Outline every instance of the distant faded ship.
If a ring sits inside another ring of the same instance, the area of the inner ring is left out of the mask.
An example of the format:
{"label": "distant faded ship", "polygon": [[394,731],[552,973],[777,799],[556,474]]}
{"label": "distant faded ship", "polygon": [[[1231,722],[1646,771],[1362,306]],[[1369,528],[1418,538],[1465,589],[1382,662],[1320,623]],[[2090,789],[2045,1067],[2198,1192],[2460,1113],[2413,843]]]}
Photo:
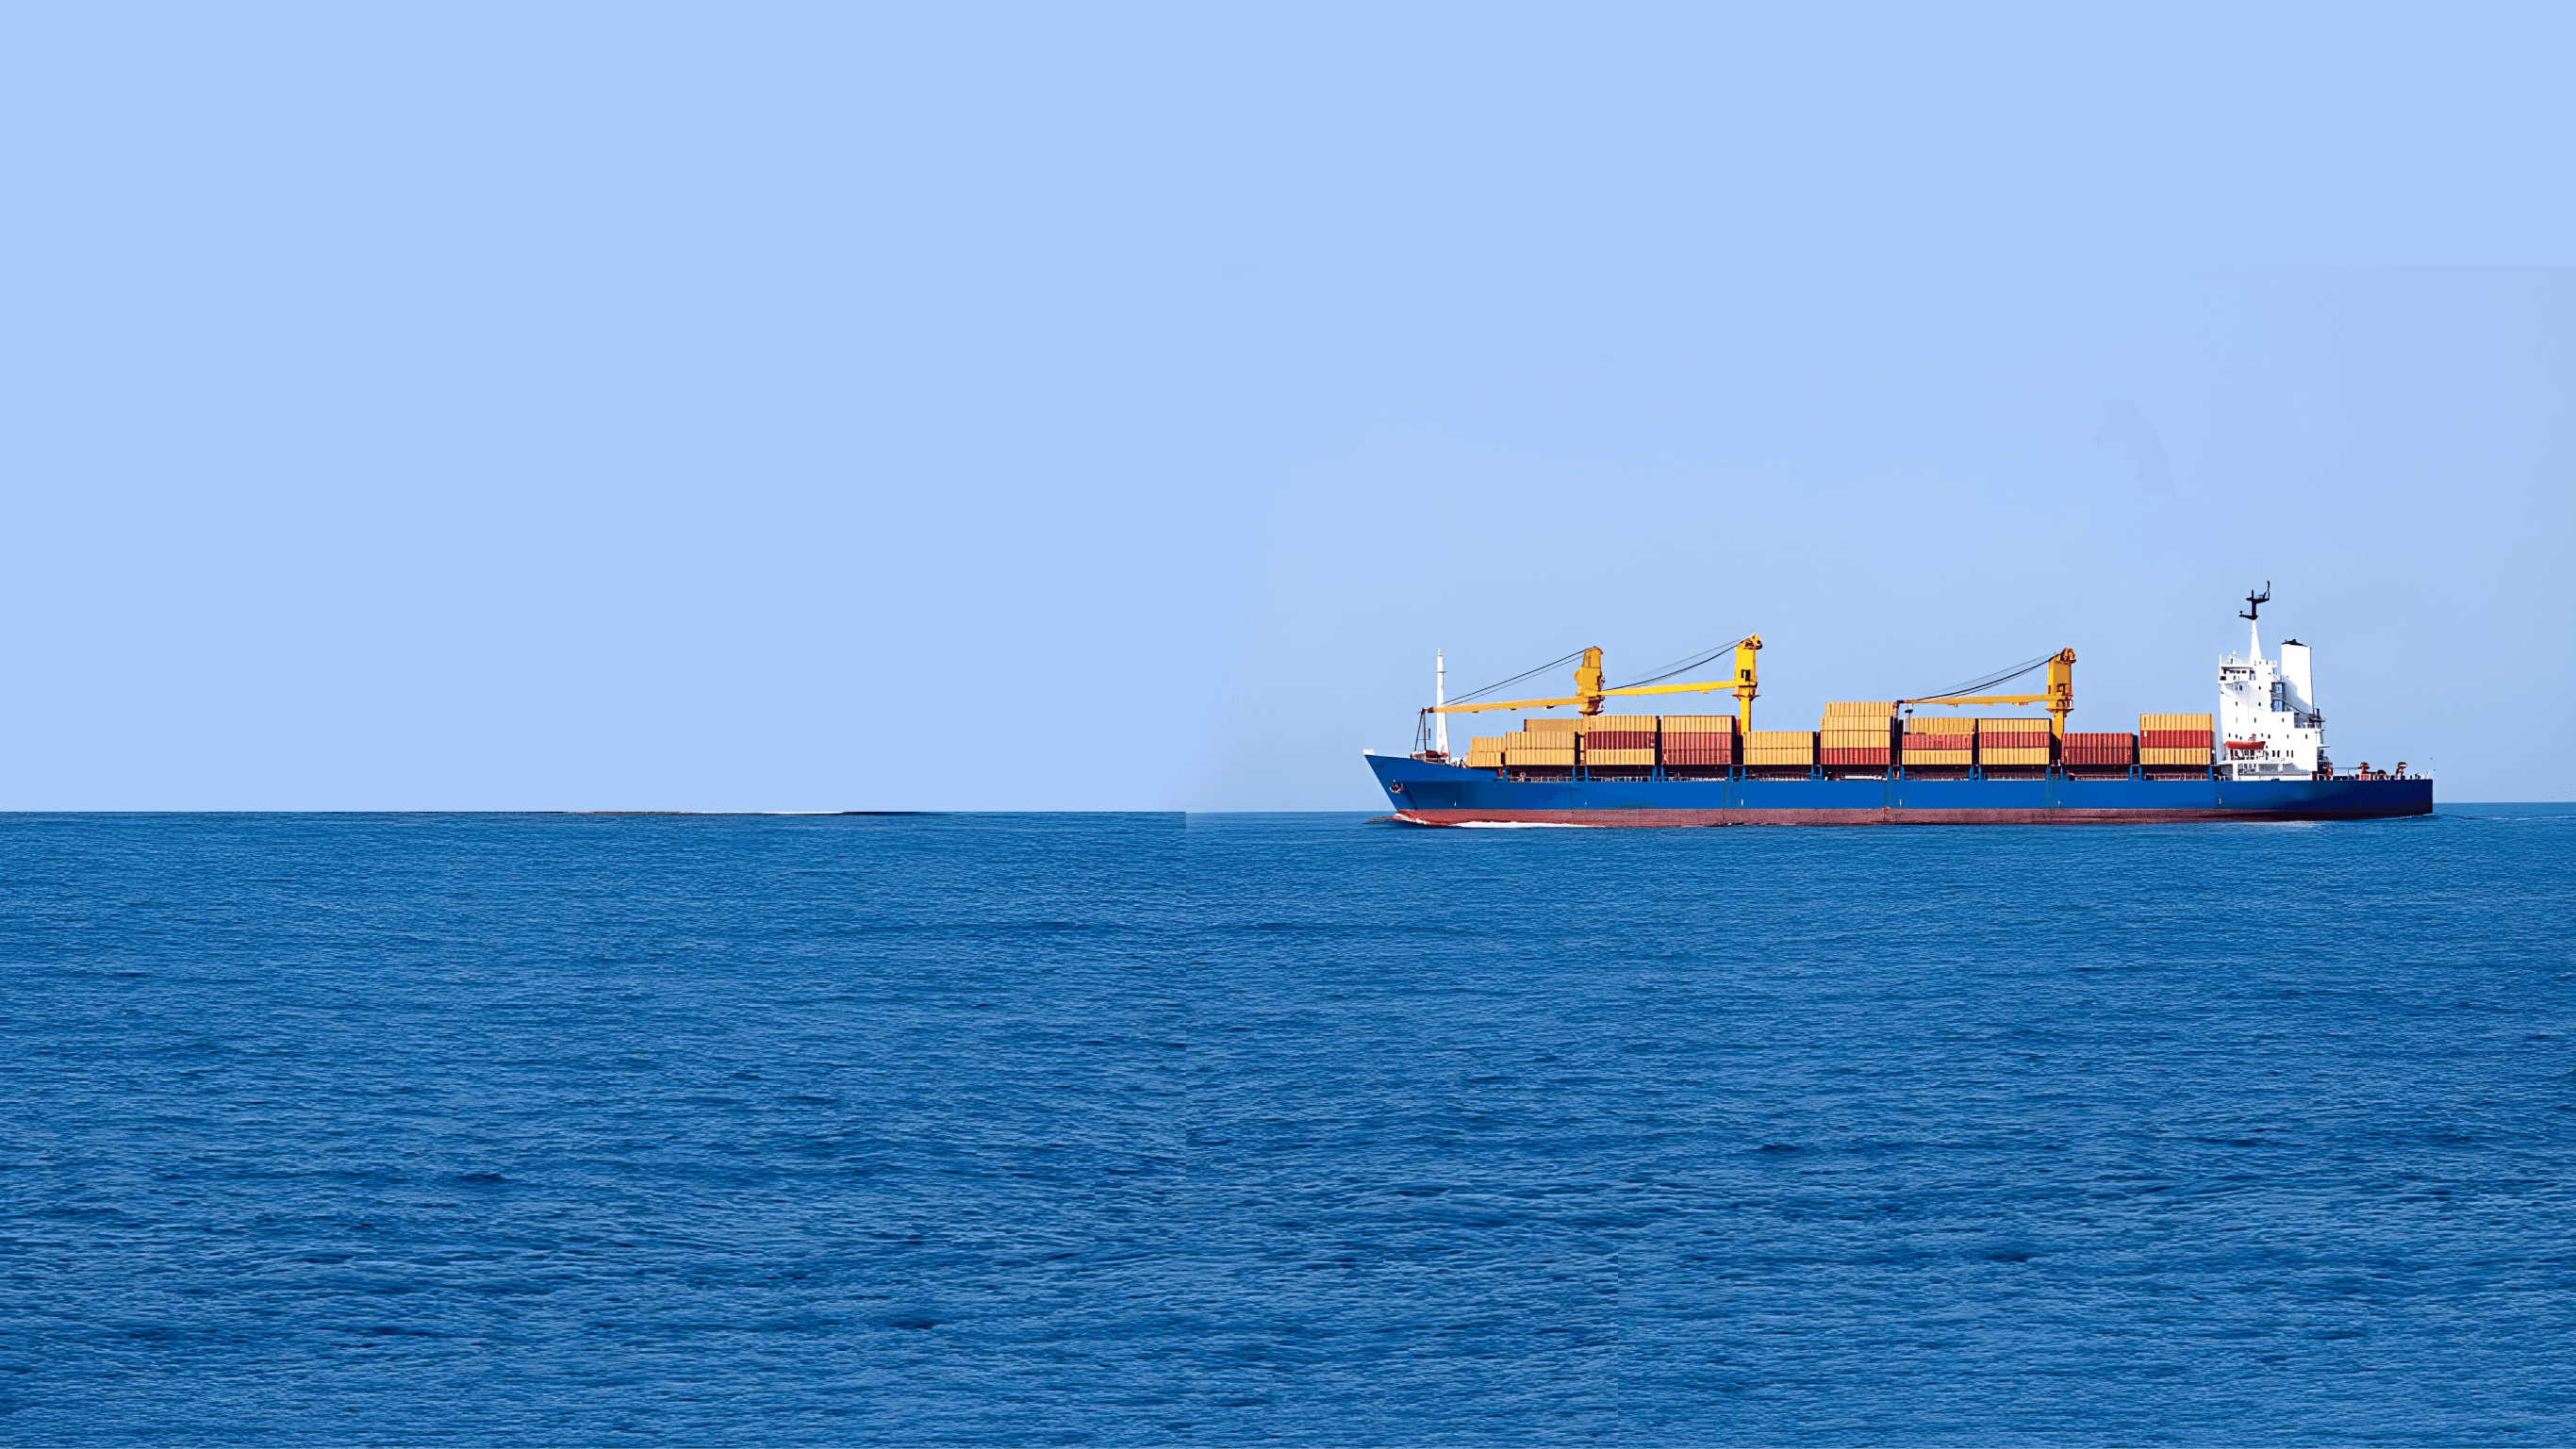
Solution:
{"label": "distant faded ship", "polygon": [[[2220,661],[2216,714],[2144,714],[2135,733],[2069,732],[2075,656],[2072,648],[1938,697],[1828,704],[1816,730],[1751,730],[1760,636],[1735,643],[1732,681],[1604,687],[1600,648],[1582,650],[1571,697],[1495,702],[1446,701],[1444,673],[1436,674],[1435,705],[1424,711],[1411,756],[1366,756],[1401,821],[1425,825],[1697,826],[1702,825],[2030,824],[2370,818],[2428,814],[2433,805],[2430,779],[2337,776],[2325,752],[2324,718],[2313,699],[2310,646],[2284,639],[2277,660],[2264,658],[2258,625],[2270,589],[2248,594],[2249,651]],[[1605,715],[1604,700],[1622,696],[1733,692],[1735,714]],[[1473,739],[1463,758],[1449,752],[1449,715],[1571,706],[1576,716],[1526,718],[1518,732]],[[2039,705],[2047,718],[1929,717],[1922,708]],[[2045,694],[1981,693],[2046,668]],[[1714,660],[1724,647],[1671,672],[1684,672]]]}

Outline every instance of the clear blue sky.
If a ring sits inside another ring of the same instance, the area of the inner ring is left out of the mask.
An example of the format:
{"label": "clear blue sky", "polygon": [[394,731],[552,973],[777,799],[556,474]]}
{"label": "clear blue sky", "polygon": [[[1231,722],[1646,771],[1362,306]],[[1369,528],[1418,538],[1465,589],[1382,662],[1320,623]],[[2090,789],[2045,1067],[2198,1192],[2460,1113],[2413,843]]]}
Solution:
{"label": "clear blue sky", "polygon": [[2437,763],[2454,799],[2576,795],[2576,569],[2576,102],[2565,8],[1902,8],[448,6],[33,7],[11,21],[0,103],[11,224],[0,230],[0,486],[6,486],[8,679],[0,808],[1364,808],[1377,803],[1356,751],[1404,747],[1438,646],[1468,686],[1597,642],[1617,675],[1759,629],[1772,718],[1935,687],[2072,643],[2082,725],[2125,729],[2140,709],[2206,709],[2238,594],[2270,579],[2282,630],[2312,642],[2338,758]]}

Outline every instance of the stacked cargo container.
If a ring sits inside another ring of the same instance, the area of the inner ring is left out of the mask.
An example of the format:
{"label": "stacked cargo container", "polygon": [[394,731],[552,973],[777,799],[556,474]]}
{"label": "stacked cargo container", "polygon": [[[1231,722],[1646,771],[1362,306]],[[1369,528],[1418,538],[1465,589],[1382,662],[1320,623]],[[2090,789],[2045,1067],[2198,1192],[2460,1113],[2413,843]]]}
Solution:
{"label": "stacked cargo container", "polygon": [[1933,718],[1923,714],[1906,722],[1906,733],[1896,741],[1896,760],[1910,773],[1925,769],[1938,775],[1953,770],[1963,776],[1976,761],[1976,721],[1965,721],[1961,718]]}
{"label": "stacked cargo container", "polygon": [[1977,750],[1980,765],[2010,770],[2045,769],[2052,761],[2052,735],[2048,719],[1983,718],[1977,721]]}
{"label": "stacked cargo container", "polygon": [[1972,763],[2013,773],[2060,765],[2071,774],[2127,773],[2134,765],[2151,774],[2196,774],[2213,766],[2214,714],[2142,714],[2138,733],[2072,732],[2055,739],[2048,719],[1896,718],[1892,702],[1828,703],[1818,731],[1739,731],[1736,715],[1527,718],[1517,733],[1473,737],[1460,765],[1478,769],[1506,769],[1527,779],[1570,775],[1579,761],[1590,772],[1644,779],[1658,767],[1680,778],[1723,776],[1739,765],[1759,775],[1812,770],[1874,772],[1895,764],[1936,774],[1964,773]]}
{"label": "stacked cargo container", "polygon": [[1906,720],[1901,741],[1901,763],[1910,771],[1921,769],[1947,770],[1954,767],[1963,773],[1975,759],[1975,723],[1974,719],[1917,717]]}
{"label": "stacked cargo container", "polygon": [[1656,763],[1657,719],[1653,716],[1616,716],[1602,715],[1580,721],[1581,755],[1588,772],[1649,777]]}
{"label": "stacked cargo container", "polygon": [[1663,716],[1659,722],[1660,761],[1666,772],[1687,777],[1726,774],[1737,762],[1737,718],[1732,715],[1708,716]]}
{"label": "stacked cargo container", "polygon": [[1894,701],[1882,702],[1828,702],[1818,735],[1820,763],[1827,769],[1885,770],[1893,760]]}
{"label": "stacked cargo container", "polygon": [[1529,719],[1524,721],[1523,731],[1503,737],[1505,764],[1515,773],[1545,777],[1570,774],[1576,762],[1578,736],[1575,731],[1577,721],[1570,719]]}
{"label": "stacked cargo container", "polygon": [[1818,731],[1746,731],[1743,738],[1743,763],[1748,770],[1775,773],[1794,768],[1800,772],[1811,772],[1815,766]]}
{"label": "stacked cargo container", "polygon": [[2069,732],[2063,738],[2060,755],[2062,767],[2070,772],[2125,772],[2136,763],[2137,739],[2132,733]]}
{"label": "stacked cargo container", "polygon": [[2149,771],[2204,771],[2212,765],[2215,715],[2207,713],[2193,714],[2141,714],[2138,741],[2138,763]]}

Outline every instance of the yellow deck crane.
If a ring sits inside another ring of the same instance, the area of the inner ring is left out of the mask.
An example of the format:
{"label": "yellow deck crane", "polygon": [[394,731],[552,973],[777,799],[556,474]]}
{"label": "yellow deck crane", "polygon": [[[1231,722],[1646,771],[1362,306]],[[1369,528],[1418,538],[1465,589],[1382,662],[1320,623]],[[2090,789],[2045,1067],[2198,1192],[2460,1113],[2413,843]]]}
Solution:
{"label": "yellow deck crane", "polygon": [[1596,645],[1582,650],[1582,661],[1575,671],[1575,695],[1563,698],[1453,704],[1433,707],[1424,714],[1458,714],[1487,711],[1575,706],[1583,716],[1599,715],[1604,698],[1732,690],[1739,700],[1740,728],[1749,729],[1752,702],[1758,693],[1756,654],[1763,646],[1759,635],[1745,637],[1734,645],[1735,669],[1732,680],[1603,688],[1602,649]]}
{"label": "yellow deck crane", "polygon": [[2043,694],[1969,694],[1898,700],[1899,708],[1915,705],[1937,704],[1951,706],[2006,704],[2013,705],[2042,704],[2051,716],[2053,738],[2064,739],[2066,715],[2073,709],[2072,669],[2076,661],[2075,651],[2070,646],[2047,658],[2047,692]]}

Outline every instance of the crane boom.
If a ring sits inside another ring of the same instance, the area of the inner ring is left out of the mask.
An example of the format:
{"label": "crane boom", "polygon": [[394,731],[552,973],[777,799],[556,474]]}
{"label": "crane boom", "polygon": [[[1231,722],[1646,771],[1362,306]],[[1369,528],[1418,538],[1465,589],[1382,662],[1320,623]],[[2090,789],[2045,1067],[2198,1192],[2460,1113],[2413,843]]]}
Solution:
{"label": "crane boom", "polygon": [[1729,680],[1670,685],[1654,685],[1602,688],[1601,647],[1586,648],[1575,678],[1577,694],[1571,697],[1435,706],[1429,713],[1443,714],[1576,706],[1584,716],[1598,715],[1604,698],[1687,693],[1708,693],[1732,689],[1741,703],[1745,728],[1749,728],[1751,700],[1758,694],[1754,652],[1763,647],[1759,635],[1746,637],[1735,646],[1735,677]]}
{"label": "crane boom", "polygon": [[1698,692],[1705,693],[1734,689],[1733,680],[1693,684],[1611,688],[1593,694],[1551,699],[1536,699],[1446,706],[1433,713],[1462,713],[1531,708],[1548,708],[1591,703],[1594,707],[1583,711],[1588,714],[1597,714],[1599,700],[1609,697]]}

